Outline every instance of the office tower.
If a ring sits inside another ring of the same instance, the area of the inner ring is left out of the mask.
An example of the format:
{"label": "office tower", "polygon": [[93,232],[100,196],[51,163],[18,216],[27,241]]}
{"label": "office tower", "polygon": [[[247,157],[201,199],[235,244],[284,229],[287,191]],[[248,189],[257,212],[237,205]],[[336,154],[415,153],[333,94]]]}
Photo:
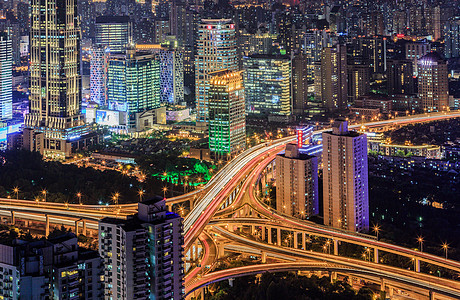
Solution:
{"label": "office tower", "polygon": [[96,103],[101,106],[107,105],[106,83],[107,77],[107,66],[109,54],[108,49],[100,47],[96,47],[91,50],[90,67],[90,97],[91,101]]}
{"label": "office tower", "polygon": [[20,64],[20,44],[21,34],[20,23],[15,19],[10,19],[0,18],[0,32],[6,32],[7,36],[11,43],[12,53],[12,58],[13,64],[18,65]]}
{"label": "office tower", "polygon": [[310,30],[305,33],[302,48],[302,52],[306,54],[307,64],[308,69],[307,76],[308,81],[314,81],[314,71],[315,69],[314,64],[321,60],[321,53],[323,48],[332,46],[330,33],[325,30]]}
{"label": "office tower", "polygon": [[155,40],[154,40],[156,44],[160,44],[164,42],[166,40],[166,36],[170,35],[170,23],[168,18],[156,18],[154,22],[154,28]]}
{"label": "office tower", "polygon": [[414,42],[409,42],[405,44],[405,58],[412,61],[413,62],[414,76],[418,76],[418,59],[419,59],[431,51],[431,46],[429,45],[431,44],[426,41],[418,41]]}
{"label": "office tower", "polygon": [[411,60],[389,60],[387,68],[387,81],[388,93],[389,95],[396,94],[411,94],[415,93],[414,80],[414,76],[413,65]]}
{"label": "office tower", "polygon": [[96,47],[106,48],[112,53],[124,53],[129,46],[133,43],[132,36],[132,24],[130,18],[127,16],[101,16],[96,18],[96,32],[95,43]]}
{"label": "office tower", "polygon": [[244,150],[246,138],[245,119],[245,107],[243,81],[240,71],[221,70],[210,74],[211,78],[210,80],[209,97],[209,146],[210,150],[218,155],[224,156]]}
{"label": "office tower", "polygon": [[206,125],[209,116],[208,107],[208,101],[210,73],[226,69],[230,71],[238,71],[237,44],[235,30],[235,26],[230,19],[220,19],[216,20],[204,19],[198,26],[198,38],[195,59],[195,82],[197,125]]}
{"label": "office tower", "polygon": [[418,64],[418,92],[421,104],[423,109],[429,112],[432,111],[437,111],[446,110],[449,104],[448,97],[449,99],[448,90],[448,67],[446,61],[442,59],[440,55],[436,52],[432,52],[419,59]]}
{"label": "office tower", "polygon": [[0,127],[2,127],[2,123],[12,119],[12,50],[11,41],[8,37],[7,32],[0,32]]}
{"label": "office tower", "polygon": [[183,278],[184,274],[183,259],[183,230],[182,219],[176,214],[166,210],[165,200],[159,197],[138,204],[138,214],[130,216],[126,220],[111,218],[105,218],[99,221],[99,252],[103,259],[105,268],[104,272],[105,282],[104,294],[106,299],[184,299],[184,293]]}
{"label": "office tower", "polygon": [[300,218],[308,218],[319,213],[318,178],[318,158],[315,156],[311,156],[300,152],[296,144],[288,144],[284,154],[278,154],[276,158],[276,207],[278,211]]}
{"label": "office tower", "polygon": [[370,68],[366,65],[362,65],[355,64],[351,65],[348,65],[348,103],[352,104],[360,97],[369,94],[370,90]]}
{"label": "office tower", "polygon": [[352,56],[355,61],[365,65],[369,65],[371,68],[372,75],[384,74],[386,70],[386,38],[380,36],[368,37],[360,36],[353,40],[352,45]]}
{"label": "office tower", "polygon": [[445,51],[445,55],[446,59],[460,57],[460,17],[456,17],[448,20],[444,27]]}
{"label": "office tower", "polygon": [[337,45],[333,47],[327,47],[322,50],[321,56],[321,60],[315,71],[315,96],[318,102],[322,102],[327,111],[342,110],[347,108],[347,99],[348,95],[347,90],[347,61],[346,46],[342,45]]}
{"label": "office tower", "polygon": [[103,291],[103,269],[102,260],[96,251],[89,250],[79,247],[77,237],[70,232],[53,238],[29,241],[14,240],[6,236],[0,236],[0,267],[2,271],[0,278],[3,278],[2,295],[7,299],[104,299]]}
{"label": "office tower", "polygon": [[135,49],[142,50],[146,50],[155,54],[160,66],[160,103],[163,104],[163,103],[176,105],[184,102],[184,72],[183,53],[184,52],[174,47],[178,43],[175,41],[171,41],[170,47],[163,47],[159,45],[137,45]]}
{"label": "office tower", "polygon": [[117,54],[111,55],[108,62],[107,79],[107,97],[109,109],[126,113],[126,130],[129,132],[136,131],[138,114],[158,107],[160,106],[160,77],[159,79],[160,67],[159,62],[155,59],[155,55],[151,53],[137,52],[134,50],[127,50],[126,54]]}
{"label": "office tower", "polygon": [[80,31],[76,0],[32,0],[30,55],[30,107],[25,119],[25,126],[45,133],[45,156],[59,158],[70,155],[71,145],[66,141],[78,139],[84,132],[84,120],[81,114],[81,98],[80,55]]}
{"label": "office tower", "polygon": [[267,33],[263,34],[259,33],[254,34],[248,33],[240,33],[238,37],[238,46],[241,56],[247,56],[255,54],[265,54],[267,55],[272,53],[272,51],[274,36]]}
{"label": "office tower", "polygon": [[332,131],[322,133],[323,145],[323,201],[324,223],[326,225],[353,231],[368,231],[369,227],[368,181],[367,140],[366,135],[352,131],[348,131],[348,125],[347,121],[341,120],[336,120],[333,125]]}
{"label": "office tower", "polygon": [[186,13],[187,7],[185,2],[181,0],[174,0],[171,5],[171,9],[169,14],[169,18],[170,26],[169,24],[171,34],[177,38],[180,47],[185,46],[186,36],[186,30],[185,26],[186,20]]}
{"label": "office tower", "polygon": [[308,90],[308,66],[307,55],[300,53],[295,56],[292,61],[292,81],[293,103],[293,109],[294,113],[299,114],[303,114],[307,106]]}
{"label": "office tower", "polygon": [[253,114],[267,114],[290,115],[292,112],[292,103],[291,84],[292,70],[291,61],[288,56],[262,55],[252,55],[243,59],[244,79],[246,102],[246,112]]}

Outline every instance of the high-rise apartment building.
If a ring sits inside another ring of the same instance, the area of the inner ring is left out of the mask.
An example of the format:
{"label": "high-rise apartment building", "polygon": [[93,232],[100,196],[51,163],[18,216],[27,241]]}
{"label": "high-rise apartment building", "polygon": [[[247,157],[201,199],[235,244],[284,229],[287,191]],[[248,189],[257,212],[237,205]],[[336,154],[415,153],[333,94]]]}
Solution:
{"label": "high-rise apartment building", "polygon": [[3,33],[0,33],[0,127],[2,127],[1,123],[8,121],[12,118],[12,50],[11,41],[8,37],[7,32]]}
{"label": "high-rise apartment building", "polygon": [[126,113],[126,131],[131,132],[136,129],[137,118],[137,114],[156,108],[160,106],[160,65],[153,53],[137,52],[134,50],[129,50],[124,54],[117,54],[111,55],[108,62],[107,81],[107,96],[109,109]]}
{"label": "high-rise apartment building", "polygon": [[354,64],[352,65],[348,65],[348,103],[352,104],[360,97],[366,95],[370,92],[370,68],[366,65],[362,65]]}
{"label": "high-rise apartment building", "polygon": [[294,114],[303,114],[307,107],[308,91],[308,71],[309,73],[307,56],[302,53],[298,53],[292,60],[292,77],[293,109]]}
{"label": "high-rise apartment building", "polygon": [[290,115],[292,112],[292,92],[291,88],[292,70],[291,59],[287,56],[263,55],[253,55],[248,57],[243,57],[244,82],[246,101],[246,112],[253,114],[267,114]]}
{"label": "high-rise apartment building", "polygon": [[460,57],[460,16],[449,19],[444,26],[444,38],[445,40],[444,51],[446,59]]}
{"label": "high-rise apartment building", "polygon": [[311,156],[300,152],[296,144],[288,144],[284,154],[278,154],[276,158],[276,206],[277,210],[290,215],[301,218],[308,218],[319,213],[318,174],[318,158],[315,156]]}
{"label": "high-rise apartment building", "polygon": [[245,115],[245,106],[243,82],[241,74],[241,71],[234,71],[225,70],[211,73],[210,85],[208,98],[209,108],[209,147],[212,152],[223,156],[244,150],[246,142]]}
{"label": "high-rise apartment building", "polygon": [[80,31],[76,0],[31,0],[31,30],[30,53],[30,102],[29,113],[25,119],[25,127],[45,132],[45,156],[51,156],[58,158],[71,154],[70,144],[65,141],[80,137],[85,132],[84,120],[81,114],[81,100],[80,53]]}
{"label": "high-rise apartment building", "polygon": [[198,36],[195,60],[195,72],[196,114],[197,125],[202,124],[207,124],[209,116],[208,105],[208,101],[210,73],[226,69],[230,71],[238,71],[238,65],[237,42],[236,38],[235,26],[230,19],[204,19],[198,26]]}
{"label": "high-rise apartment building", "polygon": [[446,61],[436,52],[431,52],[424,56],[418,60],[418,92],[422,108],[428,112],[446,110],[449,104],[448,85],[448,67]]}
{"label": "high-rise apartment building", "polygon": [[405,51],[406,59],[413,61],[414,76],[418,76],[418,59],[419,59],[431,51],[431,46],[429,45],[431,44],[426,41],[417,41],[413,42],[409,42],[405,44]]}
{"label": "high-rise apartment building", "polygon": [[386,37],[379,36],[375,36],[369,37],[360,36],[352,40],[352,56],[354,61],[362,64],[367,65],[371,68],[372,74],[384,74],[386,70],[386,56],[387,52],[386,41],[387,43]]}
{"label": "high-rise apartment building", "polygon": [[341,120],[336,120],[333,125],[332,131],[322,133],[323,145],[323,201],[324,223],[326,225],[353,231],[368,231],[369,227],[368,181],[367,142],[366,135],[348,130],[348,125],[347,121]]}
{"label": "high-rise apartment building", "polygon": [[388,94],[411,94],[415,93],[414,76],[413,65],[412,60],[389,60],[387,70],[387,80]]}
{"label": "high-rise apartment building", "polygon": [[314,64],[321,60],[321,53],[324,47],[332,47],[330,32],[323,30],[311,30],[306,32],[303,38],[302,51],[306,56],[308,68],[307,77],[308,81],[314,81],[314,71],[315,69]]}
{"label": "high-rise apartment building", "polygon": [[126,220],[111,218],[104,218],[99,223],[99,252],[103,259],[105,268],[104,272],[105,284],[104,294],[106,299],[155,299],[159,300],[184,299],[184,293],[183,278],[184,274],[183,245],[183,228],[181,217],[174,213],[167,211],[164,199],[159,198],[138,203],[138,214],[131,216]]}
{"label": "high-rise apartment building", "polygon": [[347,109],[347,100],[348,96],[347,87],[347,59],[346,46],[342,45],[337,45],[333,47],[327,47],[322,50],[320,63],[317,64],[317,68],[315,70],[315,96],[318,102],[321,102],[328,111]]}
{"label": "high-rise apartment building", "polygon": [[124,53],[129,46],[133,43],[133,30],[131,21],[128,16],[101,16],[96,18],[96,29],[95,43],[96,47],[100,47],[105,48],[111,53]]}
{"label": "high-rise apartment building", "polygon": [[52,238],[32,241],[12,240],[8,237],[0,237],[0,278],[1,294],[4,299],[94,299],[100,300],[104,299],[103,288],[103,269],[102,260],[96,251],[89,250],[79,247],[77,238],[72,232]]}

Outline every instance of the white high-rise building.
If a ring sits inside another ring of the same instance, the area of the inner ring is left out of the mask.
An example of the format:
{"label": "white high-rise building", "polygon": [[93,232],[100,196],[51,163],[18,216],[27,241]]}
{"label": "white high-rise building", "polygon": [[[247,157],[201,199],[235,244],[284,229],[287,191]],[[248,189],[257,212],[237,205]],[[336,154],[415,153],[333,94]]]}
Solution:
{"label": "white high-rise building", "polygon": [[290,215],[301,218],[308,218],[319,213],[318,192],[318,160],[316,156],[300,153],[296,144],[287,144],[285,153],[277,155],[276,160],[276,204],[277,210]]}
{"label": "white high-rise building", "polygon": [[197,113],[196,119],[198,124],[207,124],[209,116],[208,100],[210,73],[220,71],[226,69],[230,71],[237,71],[239,67],[238,64],[237,43],[235,26],[230,19],[204,19],[198,26],[197,54],[195,58],[196,107]]}
{"label": "white high-rise building", "polygon": [[108,60],[109,54],[106,48],[100,47],[94,47],[91,52],[90,71],[90,100],[102,106],[107,105],[107,94],[106,90],[107,72]]}
{"label": "white high-rise building", "polygon": [[348,125],[347,121],[341,120],[336,120],[333,125],[332,131],[323,132],[322,136],[323,142],[323,200],[324,221],[325,225],[336,227],[352,231],[369,231],[368,180],[367,141],[366,135],[353,131],[348,131]]}
{"label": "white high-rise building", "polygon": [[8,37],[6,33],[2,33],[4,34],[0,34],[0,123],[4,122],[12,118],[12,46],[11,41]]}
{"label": "white high-rise building", "polygon": [[99,253],[104,261],[105,299],[140,299],[175,300],[184,298],[183,278],[184,274],[182,218],[174,213],[167,211],[164,199],[160,198],[138,203],[138,214],[131,216],[126,220],[111,218],[104,218],[99,223]]}

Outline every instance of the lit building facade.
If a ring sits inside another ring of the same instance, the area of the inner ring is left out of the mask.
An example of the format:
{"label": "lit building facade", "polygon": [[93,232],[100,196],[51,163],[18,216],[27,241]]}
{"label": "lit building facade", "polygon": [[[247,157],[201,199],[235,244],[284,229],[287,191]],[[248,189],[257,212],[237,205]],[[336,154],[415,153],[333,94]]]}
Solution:
{"label": "lit building facade", "polygon": [[132,24],[128,16],[101,16],[96,18],[96,32],[95,43],[96,47],[106,48],[112,53],[124,53],[126,50],[133,42],[132,38],[133,32]]}
{"label": "lit building facade", "polygon": [[347,108],[348,89],[347,80],[347,59],[346,46],[342,45],[337,45],[333,47],[327,47],[322,50],[321,57],[321,61],[315,65],[315,98],[329,111],[342,110]]}
{"label": "lit building facade", "polygon": [[442,59],[440,55],[435,52],[431,52],[418,60],[418,92],[421,104],[423,109],[429,112],[436,111],[446,110],[449,104],[448,83],[448,67],[446,61]]}
{"label": "lit building facade", "polygon": [[367,141],[366,135],[352,131],[348,131],[348,125],[346,121],[342,120],[336,120],[333,125],[332,131],[322,133],[323,145],[323,201],[324,223],[326,225],[348,230],[368,232],[369,226],[368,180]]}
{"label": "lit building facade", "polygon": [[[31,5],[31,32],[30,55],[30,102],[29,113],[25,118],[25,127],[45,132],[45,156],[59,158],[69,155],[71,151],[70,146],[66,141],[78,138],[85,132],[84,119],[81,113],[80,43],[80,31],[76,0],[32,0]],[[45,10],[47,14],[45,18],[44,14]]]}
{"label": "lit building facade", "polygon": [[307,77],[308,81],[313,81],[314,79],[315,62],[321,61],[321,53],[324,47],[332,47],[332,39],[329,31],[323,30],[309,30],[303,35],[302,51],[306,56],[307,64],[308,68]]}
{"label": "lit building facade", "polygon": [[155,199],[138,203],[138,214],[130,217],[126,220],[111,218],[104,218],[99,223],[99,252],[103,259],[105,268],[104,272],[105,284],[104,294],[106,299],[169,299],[184,299],[184,293],[183,278],[184,274],[183,245],[183,231],[182,218],[174,213],[167,211],[164,199]]}
{"label": "lit building facade", "polygon": [[108,62],[107,81],[107,88],[108,108],[115,111],[126,112],[126,131],[131,132],[136,129],[136,114],[141,113],[156,108],[160,106],[160,77],[159,79],[160,67],[159,62],[155,59],[155,55],[151,53],[136,52],[135,50],[128,50],[125,55],[119,54],[111,55]]}
{"label": "lit building facade", "polygon": [[226,155],[241,151],[245,149],[246,134],[245,123],[245,108],[244,91],[242,77],[240,71],[235,71],[223,70],[211,74],[209,94],[209,146],[210,150],[218,155]]}
{"label": "lit building facade", "polygon": [[8,37],[6,33],[0,33],[0,127],[2,127],[1,123],[12,119],[12,46],[11,41]]}
{"label": "lit building facade", "polygon": [[106,48],[96,47],[91,50],[90,67],[90,97],[91,101],[103,106],[107,105],[106,80],[107,82],[107,70],[108,60],[109,54]]}
{"label": "lit building facade", "polygon": [[291,89],[292,71],[291,59],[287,56],[257,55],[248,56],[243,58],[244,82],[246,101],[246,112],[253,114],[267,114],[290,115],[292,112],[292,93]]}
{"label": "lit building facade", "polygon": [[287,144],[285,154],[278,154],[276,158],[276,207],[278,211],[300,218],[308,218],[319,213],[318,174],[318,157],[305,154],[300,153],[296,144]]}
{"label": "lit building facade", "polygon": [[452,18],[447,21],[444,27],[444,35],[445,43],[444,47],[445,47],[444,51],[446,59],[460,57],[460,17],[459,16]]}
{"label": "lit building facade", "polygon": [[348,65],[348,103],[352,104],[360,97],[366,95],[370,92],[370,70],[369,66],[365,65]]}
{"label": "lit building facade", "polygon": [[235,26],[230,19],[204,19],[198,26],[198,38],[196,47],[195,64],[196,114],[197,124],[207,124],[209,116],[208,105],[208,101],[210,73],[226,69],[230,71],[238,71],[237,41],[236,37]]}
{"label": "lit building facade", "polygon": [[415,93],[414,74],[412,60],[388,60],[387,76],[387,80],[388,94],[411,94]]}
{"label": "lit building facade", "polygon": [[414,42],[410,42],[406,43],[405,48],[406,59],[411,60],[413,61],[414,76],[418,76],[418,59],[419,59],[431,51],[431,46],[429,45],[431,44],[426,41],[418,41]]}
{"label": "lit building facade", "polygon": [[157,53],[160,63],[160,102],[170,104],[180,104],[184,102],[184,75],[183,52],[177,49],[168,49],[162,48]]}

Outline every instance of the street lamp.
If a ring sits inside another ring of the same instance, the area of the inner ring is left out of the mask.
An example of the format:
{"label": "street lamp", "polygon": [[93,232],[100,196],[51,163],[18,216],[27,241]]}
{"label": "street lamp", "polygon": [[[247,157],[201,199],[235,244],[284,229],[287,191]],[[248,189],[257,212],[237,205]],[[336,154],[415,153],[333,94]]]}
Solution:
{"label": "street lamp", "polygon": [[118,200],[120,195],[117,191],[113,196],[112,198],[114,201],[116,206],[117,205],[118,207]]}
{"label": "street lamp", "polygon": [[47,192],[45,188],[43,191],[42,189],[42,193],[44,196],[44,200],[46,203],[46,200]]}
{"label": "street lamp", "polygon": [[423,244],[424,240],[422,236],[418,236],[417,240],[419,244],[420,250],[420,252],[423,252]]}
{"label": "street lamp", "polygon": [[374,225],[373,230],[376,234],[377,242],[379,239],[379,235],[380,227],[378,225]]}
{"label": "street lamp", "polygon": [[449,245],[445,242],[442,244],[442,248],[444,249],[445,253],[445,258],[447,261],[447,257]]}
{"label": "street lamp", "polygon": [[139,190],[138,192],[139,196],[139,202],[142,202],[142,198],[144,194],[144,191],[143,190]]}
{"label": "street lamp", "polygon": [[16,199],[18,200],[19,187],[18,189],[18,187],[14,187],[14,189],[13,190],[16,195]]}
{"label": "street lamp", "polygon": [[166,187],[163,187],[164,199],[166,199],[166,195],[165,197],[167,189]]}
{"label": "street lamp", "polygon": [[76,195],[77,195],[79,202],[80,205],[82,205],[82,201],[81,200],[82,195],[79,191]]}

